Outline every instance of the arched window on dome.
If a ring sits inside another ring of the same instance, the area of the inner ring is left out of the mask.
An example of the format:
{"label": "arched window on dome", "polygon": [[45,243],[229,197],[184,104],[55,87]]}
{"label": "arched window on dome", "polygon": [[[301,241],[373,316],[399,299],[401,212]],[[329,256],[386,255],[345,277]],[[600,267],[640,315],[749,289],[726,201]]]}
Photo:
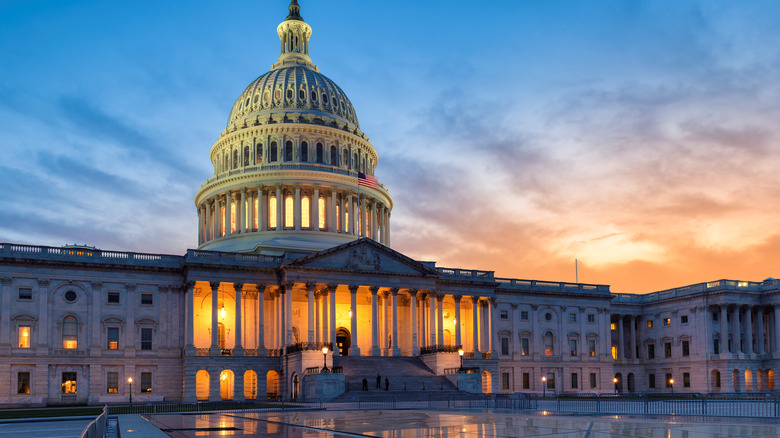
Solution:
{"label": "arched window on dome", "polygon": [[229,168],[229,164],[228,160],[229,160],[227,153],[225,153],[223,157],[223,163],[222,172],[224,172],[228,170]]}
{"label": "arched window on dome", "polygon": [[277,201],[276,196],[271,195],[268,199],[268,225],[269,229],[277,229]]}
{"label": "arched window on dome", "polygon": [[311,210],[310,199],[308,196],[304,196],[301,200],[301,228],[310,228],[311,225],[310,220],[310,212]]}
{"label": "arched window on dome", "polygon": [[238,159],[239,155],[238,154],[238,150],[234,150],[233,153],[233,160],[232,169],[236,169],[238,166]]}
{"label": "arched window on dome", "polygon": [[73,315],[68,315],[63,319],[62,324],[62,348],[67,349],[76,349],[78,345],[78,320]]}
{"label": "arched window on dome", "polygon": [[285,154],[284,161],[287,162],[292,162],[293,160],[293,144],[291,141],[287,141],[285,145]]}
{"label": "arched window on dome", "polygon": [[260,165],[263,161],[263,147],[262,143],[258,143],[256,146],[255,155],[255,163]]}
{"label": "arched window on dome", "polygon": [[336,218],[335,216],[336,224],[336,229],[337,233],[342,231],[341,222],[341,207],[340,203],[336,200]]}
{"label": "arched window on dome", "polygon": [[278,158],[278,149],[277,144],[274,140],[274,142],[271,142],[270,149],[270,156],[269,161],[272,162],[277,162]]}
{"label": "arched window on dome", "polygon": [[284,202],[285,211],[284,218],[284,228],[294,228],[294,200],[292,196],[289,195],[285,197]]}
{"label": "arched window on dome", "polygon": [[308,143],[305,141],[301,143],[300,152],[300,161],[303,162],[307,162],[308,160]]}
{"label": "arched window on dome", "polygon": [[318,200],[318,223],[317,227],[321,230],[326,228],[326,206],[325,199],[321,196]]}
{"label": "arched window on dome", "polygon": [[335,146],[331,146],[330,151],[331,165],[334,166],[338,166],[338,156],[337,149]]}
{"label": "arched window on dome", "polygon": [[310,97],[311,101],[316,102],[317,100],[317,94],[316,90],[312,90],[310,94]]}
{"label": "arched window on dome", "polygon": [[347,150],[345,149],[343,152],[342,166],[346,169],[350,168],[349,167],[349,154]]}
{"label": "arched window on dome", "polygon": [[292,100],[293,98],[293,90],[291,89],[287,89],[286,92],[286,97],[288,100]]}
{"label": "arched window on dome", "polygon": [[242,164],[243,166],[247,166],[250,162],[249,158],[250,150],[249,146],[245,146],[244,151],[243,163]]}
{"label": "arched window on dome", "polygon": [[323,147],[322,143],[317,143],[316,146],[316,162],[322,164],[323,162]]}
{"label": "arched window on dome", "polygon": [[344,215],[344,233],[349,233],[350,231],[350,203],[349,199],[345,199],[343,203]]}
{"label": "arched window on dome", "polygon": [[328,103],[328,97],[326,93],[323,93],[322,96],[322,102],[327,105]]}
{"label": "arched window on dome", "polygon": [[305,101],[306,99],[306,94],[305,90],[301,89],[299,91],[299,100],[301,101]]}
{"label": "arched window on dome", "polygon": [[357,169],[358,165],[358,156],[357,152],[354,152],[353,155],[353,159],[350,167],[353,169]]}

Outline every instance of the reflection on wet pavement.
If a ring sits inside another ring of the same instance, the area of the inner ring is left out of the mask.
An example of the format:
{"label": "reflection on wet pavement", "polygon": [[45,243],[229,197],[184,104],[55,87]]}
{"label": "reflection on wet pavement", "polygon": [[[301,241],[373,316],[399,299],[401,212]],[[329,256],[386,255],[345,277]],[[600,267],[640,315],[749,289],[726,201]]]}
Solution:
{"label": "reflection on wet pavement", "polygon": [[408,410],[346,411],[324,411],[271,412],[249,412],[198,414],[160,414],[146,416],[153,424],[171,436],[176,438],[210,436],[310,438],[320,438],[364,436],[390,438],[433,438],[446,437],[479,438],[529,437],[561,438],[565,437],[590,438],[642,438],[765,437],[780,436],[780,420],[748,419],[644,417],[619,416],[608,417],[479,411],[430,411]]}

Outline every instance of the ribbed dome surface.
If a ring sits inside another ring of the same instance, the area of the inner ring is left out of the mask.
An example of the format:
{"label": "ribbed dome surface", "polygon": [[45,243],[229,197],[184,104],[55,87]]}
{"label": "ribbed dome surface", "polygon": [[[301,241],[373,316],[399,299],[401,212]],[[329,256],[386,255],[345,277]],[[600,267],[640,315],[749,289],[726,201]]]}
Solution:
{"label": "ribbed dome surface", "polygon": [[301,66],[289,66],[272,70],[259,77],[248,86],[234,104],[228,119],[228,126],[245,118],[269,115],[280,110],[305,114],[321,115],[329,119],[334,119],[348,123],[359,129],[359,124],[353,107],[346,95],[333,81],[315,70]]}

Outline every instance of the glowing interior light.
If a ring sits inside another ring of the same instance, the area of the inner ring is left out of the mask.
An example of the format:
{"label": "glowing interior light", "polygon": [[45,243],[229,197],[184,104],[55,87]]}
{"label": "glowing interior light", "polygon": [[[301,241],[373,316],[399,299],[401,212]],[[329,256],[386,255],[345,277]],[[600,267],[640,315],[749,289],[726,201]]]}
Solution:
{"label": "glowing interior light", "polygon": [[224,319],[226,316],[226,311],[224,307],[224,305],[219,312],[221,318]]}

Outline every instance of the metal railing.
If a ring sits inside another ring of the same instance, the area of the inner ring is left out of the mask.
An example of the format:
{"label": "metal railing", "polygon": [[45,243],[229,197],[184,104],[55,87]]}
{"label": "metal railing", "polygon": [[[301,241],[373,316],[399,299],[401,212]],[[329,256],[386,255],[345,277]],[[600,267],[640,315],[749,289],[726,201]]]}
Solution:
{"label": "metal railing", "polygon": [[87,426],[80,436],[82,438],[104,438],[107,431],[107,427],[108,407],[104,405],[103,412]]}

